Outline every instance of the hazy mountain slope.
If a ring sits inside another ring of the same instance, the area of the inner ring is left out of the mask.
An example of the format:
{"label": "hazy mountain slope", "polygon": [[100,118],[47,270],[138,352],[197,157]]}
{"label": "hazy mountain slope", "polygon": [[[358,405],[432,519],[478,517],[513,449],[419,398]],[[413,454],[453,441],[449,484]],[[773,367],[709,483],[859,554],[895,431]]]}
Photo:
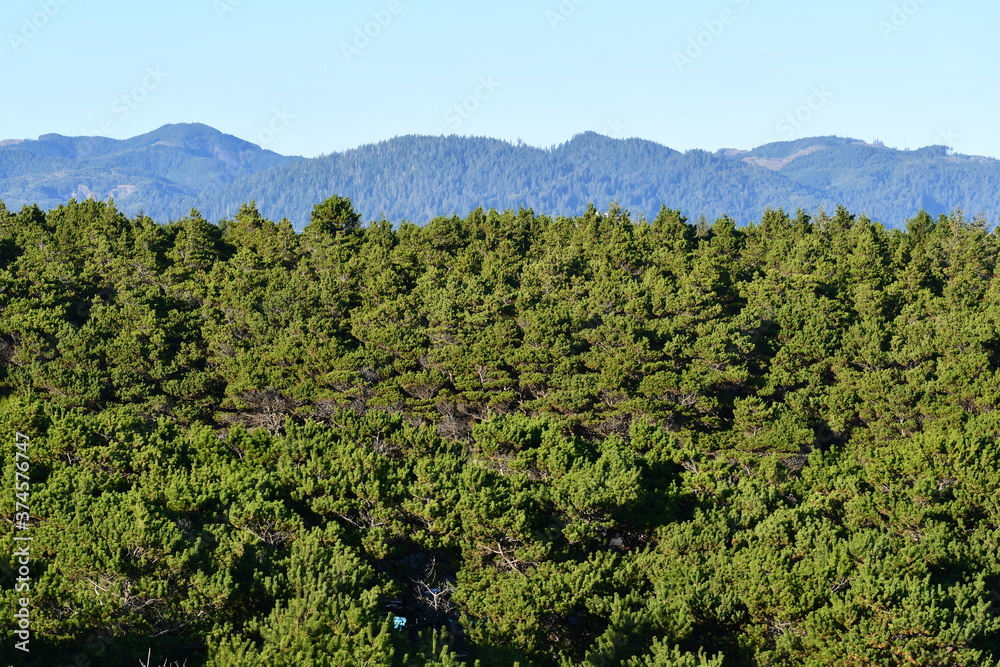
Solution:
{"label": "hazy mountain slope", "polygon": [[614,201],[638,214],[655,215],[661,204],[714,218],[727,213],[747,222],[769,206],[796,207],[824,203],[823,193],[794,183],[770,171],[700,151],[683,154],[649,141],[615,140],[589,132],[549,151],[490,139],[449,137],[404,137],[267,171],[234,182],[218,193],[205,193],[200,205],[213,217],[230,212],[240,203],[254,198],[267,216],[287,216],[298,224],[306,220],[312,205],[334,192],[350,197],[365,216],[422,222],[437,215],[462,214],[478,206],[502,208],[532,207],[553,216],[579,213],[591,201],[602,207]]}
{"label": "hazy mountain slope", "polygon": [[1000,162],[987,158],[950,154],[945,146],[933,146],[911,151],[900,151],[880,145],[833,137],[821,137],[766,145],[744,154],[728,157],[772,169],[795,183],[826,193],[828,197],[856,212],[896,225],[921,207],[936,215],[960,208],[970,214],[983,213],[992,221],[1000,217]]}
{"label": "hazy mountain slope", "polygon": [[689,217],[730,215],[742,224],[759,218],[765,208],[833,209],[838,203],[889,225],[899,225],[923,207],[935,215],[961,208],[969,214],[985,213],[992,222],[1000,217],[1000,161],[949,154],[944,146],[904,152],[841,137],[817,137],[769,144],[750,150],[690,151],[682,153],[650,141],[613,139],[588,132],[552,149],[542,149],[488,138],[405,136],[313,159],[282,156],[201,124],[177,124],[126,140],[49,134],[32,141],[0,141],[0,198],[12,210],[31,202],[50,209],[73,197],[113,198],[129,214],[142,210],[162,222],[184,216],[193,205],[214,221],[233,214],[240,204],[254,199],[265,215],[274,218],[288,217],[299,229],[307,223],[312,206],[334,193],[351,197],[363,217],[422,222],[439,215],[464,214],[478,206],[502,208],[530,207],[550,215],[575,215],[592,202],[603,208],[614,200],[637,215],[654,216],[661,204],[684,211]]}
{"label": "hazy mountain slope", "polygon": [[160,219],[182,216],[202,192],[211,191],[255,172],[302,159],[282,156],[204,125],[186,124],[165,126],[155,131],[125,141],[95,137],[67,137],[55,134],[44,135],[35,141],[8,142],[0,148],[0,197],[11,209],[35,202],[44,208],[54,207],[73,197],[114,198],[123,209],[131,213],[141,209]]}
{"label": "hazy mountain slope", "polygon": [[783,168],[780,173],[801,184],[838,193],[840,202],[854,210],[865,211],[875,219],[892,219],[898,210],[924,208],[934,214],[946,213],[959,207],[973,214],[983,212],[992,220],[1000,216],[1000,192],[998,174],[1000,167],[996,161],[966,156],[949,155],[946,147],[936,146],[913,151],[895,151],[884,147],[862,144],[852,144],[806,155]]}

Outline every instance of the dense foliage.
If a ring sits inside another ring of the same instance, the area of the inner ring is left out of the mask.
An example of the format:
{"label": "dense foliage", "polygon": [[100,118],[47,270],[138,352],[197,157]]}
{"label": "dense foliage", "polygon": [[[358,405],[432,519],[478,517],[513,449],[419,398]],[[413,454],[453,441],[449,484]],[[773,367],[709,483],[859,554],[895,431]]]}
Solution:
{"label": "dense foliage", "polygon": [[[994,665],[1000,657],[1000,280],[995,271],[1000,239],[981,219],[921,214],[893,231],[843,210],[813,218],[768,210],[759,223],[739,228],[728,218],[694,225],[665,207],[652,222],[636,222],[621,208],[553,219],[524,210],[435,219],[423,227],[375,222],[363,227],[349,200],[333,197],[315,208],[305,232],[265,219],[252,204],[216,227],[196,213],[165,226],[94,200],[0,215],[0,433],[31,436],[34,638],[29,661],[4,642],[5,658],[27,665],[100,664],[275,665],[626,665],[630,666],[815,665]],[[3,617],[15,606],[11,531],[3,531]],[[13,480],[13,448],[3,447],[3,479]],[[0,494],[2,513],[13,515],[13,490]]]}
{"label": "dense foliage", "polygon": [[181,216],[195,206],[211,221],[236,214],[241,204],[255,198],[263,215],[288,218],[299,231],[308,223],[313,205],[335,191],[349,197],[363,216],[423,224],[437,215],[464,214],[477,206],[502,210],[527,206],[554,215],[576,215],[590,203],[618,202],[634,214],[652,219],[665,200],[691,217],[729,215],[741,225],[755,219],[767,208],[804,209],[811,213],[840,204],[891,227],[901,227],[918,206],[936,217],[957,208],[997,219],[1000,207],[994,195],[1000,185],[1000,161],[950,154],[943,145],[907,152],[838,137],[819,137],[767,144],[751,151],[678,151],[641,139],[615,139],[589,132],[547,149],[488,138],[448,136],[407,136],[311,159],[283,157],[202,124],[170,125],[129,140],[45,135],[36,141],[0,142],[0,198],[13,208],[29,203],[52,208],[72,198],[114,199],[129,216],[141,212],[161,221]]}

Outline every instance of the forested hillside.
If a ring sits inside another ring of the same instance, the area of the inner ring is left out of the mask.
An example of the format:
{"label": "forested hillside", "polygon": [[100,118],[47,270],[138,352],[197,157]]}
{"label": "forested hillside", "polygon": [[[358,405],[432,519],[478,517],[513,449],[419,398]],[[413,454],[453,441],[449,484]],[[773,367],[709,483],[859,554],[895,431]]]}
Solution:
{"label": "forested hillside", "polygon": [[302,159],[282,156],[203,125],[193,124],[174,124],[124,141],[98,137],[67,137],[56,134],[44,135],[33,141],[0,141],[0,200],[12,206],[36,204],[44,208],[56,207],[72,198],[106,200],[113,197],[128,214],[143,212],[164,220],[181,217],[207,193],[262,170]]}
{"label": "forested hillside", "polygon": [[313,204],[331,191],[348,193],[361,212],[371,217],[422,224],[438,215],[464,214],[478,205],[500,209],[530,207],[555,214],[575,215],[591,202],[618,203],[634,212],[653,218],[663,201],[676,202],[679,209],[695,217],[704,214],[712,219],[728,212],[744,223],[756,217],[768,206],[816,207],[826,205],[833,210],[837,200],[821,190],[800,186],[769,169],[703,151],[679,152],[652,142],[637,139],[619,140],[588,132],[549,150],[484,138],[409,136],[264,171],[233,183],[206,197],[200,204],[211,214],[233,212],[242,203],[257,198],[265,214],[286,216],[294,222],[306,222]]}
{"label": "forested hillside", "polygon": [[41,136],[37,141],[0,142],[0,198],[13,208],[34,204],[51,209],[72,198],[112,199],[130,217],[141,212],[159,220],[177,220],[195,206],[212,222],[235,215],[243,203],[255,199],[262,214],[277,220],[288,218],[299,232],[309,221],[313,205],[334,191],[350,197],[364,218],[423,224],[439,215],[463,215],[478,206],[501,210],[528,207],[554,215],[576,215],[592,201],[603,207],[616,203],[638,217],[654,218],[664,200],[692,219],[731,216],[739,225],[757,221],[766,208],[803,209],[812,214],[842,205],[889,227],[900,227],[921,207],[935,217],[958,208],[994,221],[1000,218],[1000,208],[994,194],[1000,186],[1000,161],[952,154],[943,145],[907,152],[834,136],[768,144],[750,151],[735,150],[679,152],[648,140],[611,138],[591,132],[546,149],[488,138],[406,136],[312,159],[282,156],[204,125],[179,123],[124,141],[92,137]]}
{"label": "forested hillside", "polygon": [[[266,219],[253,204],[216,226],[196,212],[165,225],[94,200],[0,212],[0,426],[4,480],[15,480],[15,431],[30,437],[31,655],[1,644],[5,660],[17,665],[189,665],[591,665],[662,666],[995,665],[1000,658],[1000,282],[995,269],[1000,240],[982,218],[916,213],[902,229],[889,229],[840,208],[831,217],[760,210],[757,224],[738,226],[729,217],[694,224],[667,207],[645,222],[617,207],[552,218],[526,209],[435,218],[426,225],[361,224],[350,200],[333,197],[316,206],[304,231]],[[4,624],[17,608],[13,530],[0,538]],[[15,515],[13,482],[0,495],[3,516]]]}

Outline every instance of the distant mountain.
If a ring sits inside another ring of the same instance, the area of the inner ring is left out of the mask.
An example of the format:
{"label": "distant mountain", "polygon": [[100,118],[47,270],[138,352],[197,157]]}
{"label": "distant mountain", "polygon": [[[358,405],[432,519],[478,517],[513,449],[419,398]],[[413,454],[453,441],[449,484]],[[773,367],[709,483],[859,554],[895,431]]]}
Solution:
{"label": "distant mountain", "polygon": [[0,198],[10,209],[34,202],[44,208],[54,207],[72,198],[114,198],[123,209],[131,213],[142,210],[156,218],[165,220],[183,215],[200,200],[203,194],[217,190],[260,171],[301,160],[283,156],[201,124],[166,125],[153,132],[125,140],[117,140],[99,137],[67,137],[49,133],[34,140],[0,142]]}
{"label": "distant mountain", "polygon": [[479,138],[409,136],[268,170],[235,182],[203,199],[204,209],[216,212],[230,211],[241,202],[254,198],[264,211],[285,214],[296,222],[307,219],[311,206],[333,192],[349,196],[366,216],[422,222],[436,215],[464,214],[478,206],[498,209],[528,207],[551,215],[578,214],[591,202],[603,206],[615,200],[635,213],[654,215],[662,203],[694,215],[717,217],[725,213],[747,219],[759,215],[767,206],[808,207],[823,200],[823,192],[797,185],[773,171],[699,151],[680,153],[652,142],[635,139],[616,140],[589,132],[551,150],[515,145],[503,141]]}
{"label": "distant mountain", "polygon": [[647,140],[609,138],[591,132],[548,150],[486,138],[407,136],[313,159],[282,156],[201,124],[170,125],[129,140],[45,135],[34,141],[0,141],[0,197],[11,210],[32,202],[49,209],[73,197],[113,198],[128,214],[142,210],[158,220],[178,219],[194,206],[213,221],[233,214],[240,204],[254,199],[264,214],[273,218],[288,217],[299,229],[307,222],[313,205],[334,193],[351,197],[363,217],[422,223],[436,215],[464,214],[479,206],[499,208],[530,207],[550,215],[577,214],[592,202],[602,207],[614,201],[638,215],[653,216],[663,203],[692,217],[729,215],[742,223],[757,219],[767,207],[814,211],[841,205],[889,225],[898,226],[922,208],[935,215],[960,208],[970,214],[983,213],[993,222],[1000,216],[1000,160],[952,154],[942,145],[906,152],[847,138],[821,137],[769,144],[750,150],[689,151],[682,153]]}

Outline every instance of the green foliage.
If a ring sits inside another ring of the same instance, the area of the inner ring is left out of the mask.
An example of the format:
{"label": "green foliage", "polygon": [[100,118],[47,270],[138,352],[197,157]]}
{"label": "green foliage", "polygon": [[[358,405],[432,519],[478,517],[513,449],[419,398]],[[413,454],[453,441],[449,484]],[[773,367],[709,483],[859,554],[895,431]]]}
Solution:
{"label": "green foliage", "polygon": [[[555,220],[524,210],[436,218],[426,226],[361,225],[349,200],[335,196],[317,207],[314,223],[301,235],[249,204],[219,227],[195,212],[167,226],[122,215],[112,203],[72,201],[54,210],[0,208],[0,432],[31,437],[32,652],[26,661],[5,643],[2,656],[26,665],[168,663],[195,665],[601,665],[711,667],[726,665],[991,665],[1000,660],[1000,417],[1000,283],[995,275],[1000,239],[979,219],[918,214],[904,231],[890,231],[844,209],[814,218],[767,209],[760,224],[739,228],[728,218],[690,225],[676,209],[636,222],[619,206]],[[3,613],[15,609],[13,534],[0,535]],[[7,445],[0,456],[5,479],[14,479],[15,451]],[[12,517],[17,498],[5,492],[0,510]]]}
{"label": "green foliage", "polygon": [[360,216],[355,212],[349,198],[343,198],[335,195],[315,206],[311,215],[311,223],[306,229],[306,233],[333,238],[339,235],[354,232],[359,229]]}

